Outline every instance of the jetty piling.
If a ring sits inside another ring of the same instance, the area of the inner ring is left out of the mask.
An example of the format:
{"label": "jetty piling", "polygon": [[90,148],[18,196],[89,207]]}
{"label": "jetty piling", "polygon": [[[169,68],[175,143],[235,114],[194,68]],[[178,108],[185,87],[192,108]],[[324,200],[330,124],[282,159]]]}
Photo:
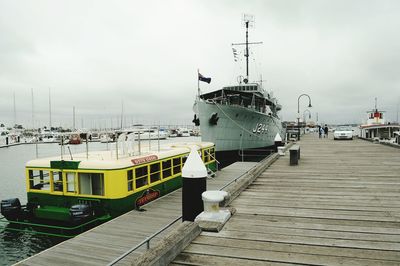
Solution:
{"label": "jetty piling", "polygon": [[182,188],[182,221],[194,221],[197,215],[199,215],[204,209],[202,198],[202,193],[206,191],[207,170],[196,149],[192,148],[190,153],[182,170],[183,183]]}

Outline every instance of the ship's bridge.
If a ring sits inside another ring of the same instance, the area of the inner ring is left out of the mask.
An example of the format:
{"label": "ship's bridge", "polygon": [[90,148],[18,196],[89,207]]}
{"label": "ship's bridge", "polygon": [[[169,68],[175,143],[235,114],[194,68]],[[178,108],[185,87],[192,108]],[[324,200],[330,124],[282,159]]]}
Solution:
{"label": "ship's bridge", "polygon": [[239,91],[252,92],[263,92],[259,84],[240,84],[242,85],[232,86],[228,86],[222,88],[225,90]]}
{"label": "ship's bridge", "polygon": [[247,108],[260,112],[265,113],[270,113],[274,114],[281,109],[280,105],[278,106],[275,99],[271,98],[269,94],[265,92],[259,84],[254,83],[252,84],[247,84],[223,87],[222,89],[206,93],[200,95],[200,99],[217,104],[241,106]]}

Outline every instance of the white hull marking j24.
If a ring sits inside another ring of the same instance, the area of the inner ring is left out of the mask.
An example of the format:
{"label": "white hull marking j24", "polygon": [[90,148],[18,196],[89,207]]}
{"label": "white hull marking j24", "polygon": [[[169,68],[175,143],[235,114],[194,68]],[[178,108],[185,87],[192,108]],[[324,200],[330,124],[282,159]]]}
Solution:
{"label": "white hull marking j24", "polygon": [[261,123],[257,123],[255,127],[256,128],[253,128],[252,132],[255,133],[262,134],[260,133],[264,133],[268,130],[268,126],[267,128],[266,124]]}

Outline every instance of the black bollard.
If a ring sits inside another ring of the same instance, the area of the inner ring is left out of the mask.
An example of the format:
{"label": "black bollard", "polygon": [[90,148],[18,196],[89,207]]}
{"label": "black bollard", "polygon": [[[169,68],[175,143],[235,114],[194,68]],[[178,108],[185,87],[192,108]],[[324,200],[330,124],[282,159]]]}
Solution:
{"label": "black bollard", "polygon": [[8,135],[5,139],[6,141],[6,145],[10,144],[9,143],[9,140]]}
{"label": "black bollard", "polygon": [[20,136],[17,136],[17,141],[19,144],[20,140]]}
{"label": "black bollard", "polygon": [[197,215],[199,215],[204,209],[202,198],[202,193],[206,191],[207,170],[200,156],[195,148],[192,148],[183,168],[182,169],[183,184],[182,189],[182,221],[194,221]]}

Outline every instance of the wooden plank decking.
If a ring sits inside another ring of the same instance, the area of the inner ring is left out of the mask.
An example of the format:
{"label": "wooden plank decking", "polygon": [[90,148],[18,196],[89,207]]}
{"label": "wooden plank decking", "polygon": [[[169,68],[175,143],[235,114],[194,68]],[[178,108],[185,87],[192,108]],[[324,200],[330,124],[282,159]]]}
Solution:
{"label": "wooden plank decking", "polygon": [[219,233],[203,232],[173,261],[172,265],[289,265],[297,264],[318,265],[400,265],[400,150],[393,148],[360,140],[346,141],[336,141],[329,139],[319,139],[314,135],[307,135],[299,142],[301,147],[301,158],[298,166],[289,166],[289,155],[282,157],[269,168],[235,200],[230,204],[238,210]]}
{"label": "wooden plank decking", "polygon": [[[17,265],[106,265],[169,223],[182,214],[181,205],[181,189],[169,194],[164,197],[144,206],[145,211],[141,212],[137,211],[132,211],[100,226],[51,248],[21,262]],[[207,180],[207,189],[218,189],[244,173],[257,164],[250,162],[238,162],[220,171],[217,177]],[[122,265],[129,265],[133,257],[144,251],[144,247],[128,256],[117,264]],[[158,242],[156,241],[170,231],[166,230],[164,233],[151,242],[151,246]],[[173,225],[170,230],[175,227]]]}

